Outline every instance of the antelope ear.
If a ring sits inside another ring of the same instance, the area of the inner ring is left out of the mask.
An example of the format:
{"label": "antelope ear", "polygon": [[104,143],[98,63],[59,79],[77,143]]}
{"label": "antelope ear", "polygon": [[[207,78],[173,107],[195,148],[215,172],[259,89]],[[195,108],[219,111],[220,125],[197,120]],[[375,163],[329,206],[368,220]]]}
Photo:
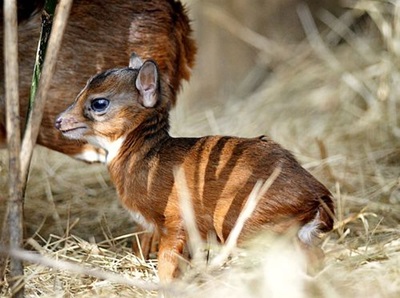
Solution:
{"label": "antelope ear", "polygon": [[140,94],[140,98],[139,100],[143,106],[149,108],[154,107],[157,102],[158,96],[158,87],[159,83],[158,76],[158,70],[155,62],[149,60],[145,61],[141,68],[140,67],[139,73],[136,79],[136,86]]}
{"label": "antelope ear", "polygon": [[143,65],[143,61],[142,60],[137,54],[133,52],[130,57],[129,64],[129,68],[138,69]]}

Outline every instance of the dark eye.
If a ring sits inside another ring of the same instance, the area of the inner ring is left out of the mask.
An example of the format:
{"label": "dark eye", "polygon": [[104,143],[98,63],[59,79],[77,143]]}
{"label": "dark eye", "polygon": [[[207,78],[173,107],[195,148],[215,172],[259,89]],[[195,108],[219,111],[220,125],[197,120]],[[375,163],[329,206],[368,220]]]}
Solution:
{"label": "dark eye", "polygon": [[105,98],[97,98],[93,100],[92,100],[91,104],[91,108],[96,112],[104,112],[107,108],[109,105],[109,100]]}

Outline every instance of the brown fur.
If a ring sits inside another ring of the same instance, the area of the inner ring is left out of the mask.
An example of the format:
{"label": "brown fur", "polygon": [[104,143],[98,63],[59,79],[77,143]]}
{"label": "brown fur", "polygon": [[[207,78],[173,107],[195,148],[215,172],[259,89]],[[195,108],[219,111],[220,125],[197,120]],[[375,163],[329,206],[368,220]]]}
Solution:
{"label": "brown fur", "polygon": [[[73,156],[86,152],[99,153],[99,160],[104,153],[83,141],[72,141],[65,138],[54,128],[54,121],[57,115],[68,106],[68,101],[78,93],[86,78],[93,74],[117,66],[124,66],[131,52],[135,52],[145,59],[155,59],[166,76],[171,95],[170,100],[173,105],[176,101],[176,94],[180,87],[182,80],[188,80],[196,51],[195,44],[191,36],[191,30],[186,11],[179,1],[171,0],[155,0],[151,1],[135,0],[79,0],[74,1],[59,56],[56,70],[48,96],[47,104],[38,139],[38,144],[63,153]],[[43,7],[43,0],[28,1],[20,0],[18,4],[19,10],[19,35],[20,101],[22,122],[26,113],[36,49],[40,31],[40,14],[36,9]],[[0,148],[6,144],[4,88],[1,84],[0,101]],[[3,59],[0,59],[0,81],[4,82]],[[0,49],[3,45],[2,33],[3,19],[0,23],[1,38]]]}
{"label": "brown fur", "polygon": [[[158,81],[158,72],[153,65],[154,75],[149,74],[153,62],[146,62],[140,70],[127,68],[108,71],[91,79],[70,108],[61,114],[56,123],[57,128],[64,132],[66,136],[78,139],[96,140],[105,144],[105,148],[111,154],[113,147],[110,143],[117,140],[123,140],[114,155],[108,162],[109,171],[123,205],[130,211],[141,215],[141,220],[157,230],[160,234],[159,265],[159,275],[162,280],[168,280],[174,275],[177,265],[177,254],[182,253],[187,237],[180,213],[177,184],[173,174],[174,167],[181,166],[184,170],[195,212],[197,226],[204,239],[212,231],[220,242],[224,242],[232,229],[251,191],[258,180],[266,181],[276,167],[281,167],[281,173],[261,200],[253,214],[246,222],[241,235],[242,240],[263,228],[279,233],[283,233],[292,227],[302,227],[315,220],[315,226],[310,233],[311,236],[331,230],[333,225],[333,204],[330,192],[299,164],[291,154],[276,143],[264,137],[252,138],[242,138],[223,136],[210,136],[198,138],[174,138],[169,135],[169,91],[164,81]],[[95,112],[91,104],[98,98],[107,98],[110,103],[105,112]],[[306,246],[313,244],[311,240],[304,240],[299,236]],[[153,95],[157,98],[156,102],[149,106]]]}

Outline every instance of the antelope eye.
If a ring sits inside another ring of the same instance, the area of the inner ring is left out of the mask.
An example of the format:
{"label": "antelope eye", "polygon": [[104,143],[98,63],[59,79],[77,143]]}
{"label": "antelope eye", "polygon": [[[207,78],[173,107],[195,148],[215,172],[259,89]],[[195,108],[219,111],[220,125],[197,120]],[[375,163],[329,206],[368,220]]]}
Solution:
{"label": "antelope eye", "polygon": [[91,108],[96,112],[104,112],[107,108],[109,105],[109,100],[105,98],[97,98],[93,100],[92,100],[91,104]]}

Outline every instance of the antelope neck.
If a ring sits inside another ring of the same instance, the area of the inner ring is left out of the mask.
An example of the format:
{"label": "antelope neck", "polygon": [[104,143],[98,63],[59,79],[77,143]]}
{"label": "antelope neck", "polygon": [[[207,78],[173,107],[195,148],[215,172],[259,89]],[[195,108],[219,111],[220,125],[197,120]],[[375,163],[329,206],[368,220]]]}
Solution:
{"label": "antelope neck", "polygon": [[163,115],[161,112],[147,119],[125,135],[122,140],[121,144],[116,155],[108,164],[110,172],[116,171],[120,174],[122,169],[129,165],[131,166],[136,163],[145,158],[152,152],[159,149],[165,141],[171,138],[169,134],[169,123],[168,116]]}

